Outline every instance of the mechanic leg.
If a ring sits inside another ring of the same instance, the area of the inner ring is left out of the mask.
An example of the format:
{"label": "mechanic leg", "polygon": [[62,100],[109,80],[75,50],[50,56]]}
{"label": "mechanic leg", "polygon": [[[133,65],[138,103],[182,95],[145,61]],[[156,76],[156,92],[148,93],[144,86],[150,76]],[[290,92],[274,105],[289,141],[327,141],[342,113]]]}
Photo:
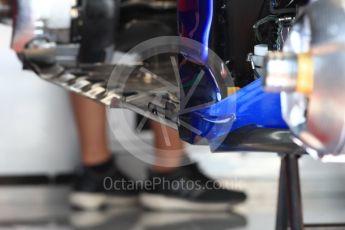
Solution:
{"label": "mechanic leg", "polygon": [[71,101],[73,106],[78,130],[82,153],[82,162],[84,166],[89,166],[98,165],[103,163],[107,161],[111,158],[111,154],[108,147],[106,132],[106,122],[105,107],[90,100],[82,97],[75,94],[71,94]]}
{"label": "mechanic leg", "polygon": [[171,128],[158,123],[152,121],[151,124],[154,134],[155,158],[156,156],[155,165],[152,169],[156,172],[167,172],[172,171],[179,167],[183,158],[184,154],[184,144],[180,139],[179,135],[177,131]]}
{"label": "mechanic leg", "polygon": [[125,206],[137,204],[138,189],[128,190],[111,186],[117,181],[130,184],[132,180],[117,168],[108,146],[107,140],[105,107],[94,102],[88,99],[83,98],[77,95],[71,95],[71,99],[75,114],[79,135],[82,152],[82,170],[76,175],[76,179],[70,197],[70,205],[81,210],[98,210],[108,206]]}
{"label": "mechanic leg", "polygon": [[[156,165],[149,171],[148,180],[151,181],[151,188],[146,190],[141,194],[140,199],[141,203],[145,208],[158,211],[206,211],[220,212],[229,211],[233,205],[242,203],[246,200],[246,196],[243,192],[230,190],[225,189],[218,187],[218,182],[204,174],[197,164],[181,165],[184,155],[184,145],[180,140],[177,131],[162,125],[155,123],[151,124],[155,134],[156,160]],[[216,186],[213,188],[207,187],[208,183]],[[200,189],[200,185],[202,187],[207,189]]]}

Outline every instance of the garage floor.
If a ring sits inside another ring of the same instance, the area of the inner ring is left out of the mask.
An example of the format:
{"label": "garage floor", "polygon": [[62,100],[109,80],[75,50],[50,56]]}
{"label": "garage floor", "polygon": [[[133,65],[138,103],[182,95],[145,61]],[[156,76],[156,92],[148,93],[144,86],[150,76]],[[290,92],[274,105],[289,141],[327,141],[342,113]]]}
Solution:
{"label": "garage floor", "polygon": [[[249,193],[249,199],[247,203],[238,207],[231,213],[156,213],[143,210],[139,207],[119,207],[99,212],[77,212],[70,209],[67,202],[69,190],[68,185],[54,186],[32,186],[0,187],[0,229],[49,229],[53,230],[76,229],[96,229],[137,230],[141,229],[182,230],[191,229],[195,230],[210,229],[215,230],[244,229],[274,229],[277,183],[276,178],[271,177],[244,177],[236,180],[235,184]],[[306,157],[302,161],[301,172],[302,176],[305,216],[306,222],[311,223],[345,222],[345,180],[344,165],[331,164],[325,165]],[[247,162],[253,160],[251,156],[245,156]]]}

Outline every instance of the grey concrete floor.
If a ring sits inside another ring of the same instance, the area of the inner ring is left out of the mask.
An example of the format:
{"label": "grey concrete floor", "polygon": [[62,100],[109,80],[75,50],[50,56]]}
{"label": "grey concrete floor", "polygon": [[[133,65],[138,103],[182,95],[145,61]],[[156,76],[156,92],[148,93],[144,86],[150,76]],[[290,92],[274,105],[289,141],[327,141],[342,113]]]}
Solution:
{"label": "grey concrete floor", "polygon": [[[179,230],[191,229],[196,230],[210,229],[219,230],[237,229],[239,230],[274,229],[277,189],[277,177],[272,175],[272,177],[263,177],[243,176],[236,179],[236,186],[246,191],[249,196],[248,202],[235,208],[232,213],[171,213],[167,212],[161,213],[145,211],[139,207],[118,207],[98,212],[77,212],[70,209],[68,203],[68,195],[70,190],[68,186],[34,186],[0,187],[0,229],[50,229],[54,230],[65,229],[113,229],[124,230],[155,229],[168,230],[172,229]],[[301,171],[305,219],[307,223],[320,223],[345,222],[345,174],[343,165],[329,164],[322,164],[305,156],[301,163]],[[233,176],[228,178],[222,177],[223,180],[233,180]],[[254,157],[246,156],[248,161]],[[243,167],[243,171],[251,170]]]}

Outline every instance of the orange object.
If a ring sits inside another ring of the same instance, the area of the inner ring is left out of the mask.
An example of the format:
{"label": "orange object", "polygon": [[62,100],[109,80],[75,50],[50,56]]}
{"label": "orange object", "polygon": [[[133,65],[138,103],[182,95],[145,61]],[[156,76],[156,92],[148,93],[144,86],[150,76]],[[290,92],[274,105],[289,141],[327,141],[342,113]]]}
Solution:
{"label": "orange object", "polygon": [[235,93],[241,89],[238,87],[229,87],[228,86],[227,91],[228,96],[229,96]]}
{"label": "orange object", "polygon": [[312,93],[314,86],[314,72],[313,61],[312,57],[310,53],[303,53],[298,55],[298,71],[297,82],[296,91],[300,93],[302,93],[308,95]]}

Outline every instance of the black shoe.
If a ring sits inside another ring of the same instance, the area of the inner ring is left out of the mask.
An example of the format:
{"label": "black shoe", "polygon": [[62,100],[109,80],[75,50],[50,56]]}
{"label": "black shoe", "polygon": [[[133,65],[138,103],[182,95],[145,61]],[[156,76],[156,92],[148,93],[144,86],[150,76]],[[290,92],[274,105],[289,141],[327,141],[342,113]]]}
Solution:
{"label": "black shoe", "polygon": [[146,208],[153,210],[164,210],[169,211],[174,210],[197,211],[229,211],[234,205],[242,203],[246,200],[246,194],[239,191],[228,190],[221,187],[216,181],[209,178],[200,171],[196,164],[185,166],[173,172],[164,174],[150,172],[150,183],[147,183],[145,187],[145,191],[140,197],[141,204]]}
{"label": "black shoe", "polygon": [[73,190],[69,198],[71,206],[76,209],[83,210],[97,210],[109,206],[122,206],[135,205],[138,200],[138,191],[132,185],[131,189],[126,189],[127,187],[135,182],[118,170],[113,162],[112,162],[105,171],[103,166],[103,170],[95,170],[95,167],[84,167],[81,172],[76,178]]}

